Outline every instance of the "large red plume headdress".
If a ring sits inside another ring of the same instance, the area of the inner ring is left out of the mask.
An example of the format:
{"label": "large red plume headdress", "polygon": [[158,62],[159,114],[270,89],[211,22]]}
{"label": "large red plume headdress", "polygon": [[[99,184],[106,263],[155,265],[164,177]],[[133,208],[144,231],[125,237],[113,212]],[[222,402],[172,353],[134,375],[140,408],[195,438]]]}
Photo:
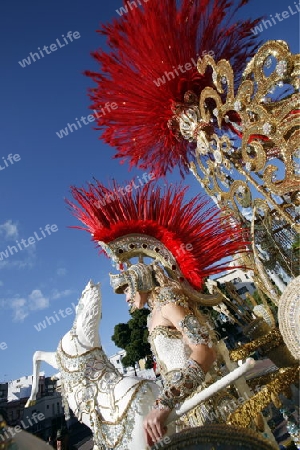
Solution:
{"label": "large red plume headdress", "polygon": [[[93,102],[91,109],[98,111],[97,118],[99,129],[105,129],[102,137],[107,143],[117,148],[116,156],[124,161],[129,161],[130,165],[150,170],[159,177],[178,165],[183,175],[187,168],[187,164],[192,155],[194,144],[184,140],[179,131],[178,114],[198,103],[200,94],[205,87],[212,86],[212,73],[208,71],[202,75],[198,72],[196,65],[198,57],[210,54],[215,60],[226,59],[230,61],[237,79],[245,67],[247,59],[253,55],[259,44],[253,30],[260,19],[252,20],[234,20],[236,12],[249,0],[143,0],[138,2],[124,2],[124,7],[119,12],[120,17],[108,25],[103,26],[98,32],[106,36],[110,51],[99,50],[91,54],[99,64],[99,71],[89,71],[85,73],[94,80],[97,86],[90,89],[90,96]],[[234,122],[238,119],[233,111],[229,121]]]}
{"label": "large red plume headdress", "polygon": [[120,194],[115,183],[112,189],[105,188],[99,181],[94,184],[89,184],[88,189],[72,187],[71,192],[78,204],[67,201],[75,215],[86,227],[75,227],[84,229],[92,235],[92,239],[100,245],[102,250],[116,263],[121,264],[125,263],[130,267],[130,259],[134,257],[149,257],[161,264],[172,278],[197,293],[202,289],[206,277],[213,274],[219,273],[229,268],[229,262],[219,262],[224,258],[245,251],[247,244],[244,232],[231,217],[222,217],[218,208],[211,205],[209,199],[205,200],[198,195],[187,202],[184,199],[186,188],[174,185],[165,188],[155,187],[150,183],[125,195]]}

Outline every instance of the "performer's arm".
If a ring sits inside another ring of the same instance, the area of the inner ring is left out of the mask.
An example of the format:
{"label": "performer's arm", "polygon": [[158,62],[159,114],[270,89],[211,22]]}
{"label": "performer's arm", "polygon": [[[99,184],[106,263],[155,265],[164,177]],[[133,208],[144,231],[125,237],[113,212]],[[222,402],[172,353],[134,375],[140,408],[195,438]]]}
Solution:
{"label": "performer's arm", "polygon": [[200,324],[198,320],[189,309],[172,303],[168,303],[161,308],[162,316],[181,332],[184,340],[188,344],[192,351],[191,355],[184,368],[171,371],[164,381],[164,389],[161,395],[156,401],[154,408],[146,418],[144,422],[144,427],[149,444],[159,441],[163,436],[166,430],[163,425],[171,410],[177,403],[181,402],[190,395],[204,382],[205,374],[210,368],[216,358],[216,353],[212,346],[206,327]]}
{"label": "performer's arm", "polygon": [[176,369],[168,373],[165,382],[165,386],[162,394],[156,402],[158,408],[166,406],[172,409],[177,403],[181,402],[195,391],[204,381],[206,372],[209,370],[216,358],[216,353],[210,338],[208,329],[206,325],[201,325],[197,317],[187,308],[170,303],[162,307],[161,312],[162,316],[181,332],[184,340],[192,351],[189,359],[182,369]]}
{"label": "performer's arm", "polygon": [[192,311],[180,306],[169,304],[162,308],[162,314],[170,320],[177,329],[181,332],[186,343],[188,344],[192,351],[190,358],[196,361],[201,367],[204,372],[207,373],[211,367],[216,358],[216,352],[213,347],[213,344],[209,335],[209,329],[212,329],[206,324],[200,324],[199,319],[194,315]]}

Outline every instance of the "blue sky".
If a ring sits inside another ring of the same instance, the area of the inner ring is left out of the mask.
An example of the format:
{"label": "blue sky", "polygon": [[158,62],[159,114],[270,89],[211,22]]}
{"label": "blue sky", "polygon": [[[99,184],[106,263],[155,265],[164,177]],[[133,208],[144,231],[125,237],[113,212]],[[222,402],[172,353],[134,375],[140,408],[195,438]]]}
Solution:
{"label": "blue sky", "polygon": [[[0,4],[1,62],[0,178],[0,253],[19,242],[19,247],[0,262],[0,381],[15,379],[32,373],[32,356],[35,350],[54,351],[61,336],[69,330],[74,318],[74,312],[59,315],[59,320],[38,332],[35,326],[46,318],[77,303],[81,292],[90,278],[102,284],[103,306],[103,318],[100,328],[102,342],[109,356],[118,350],[110,340],[115,324],[128,319],[127,307],[121,296],[114,295],[109,285],[108,274],[112,270],[109,260],[99,257],[87,233],[69,229],[68,225],[77,225],[64,204],[64,197],[69,197],[69,185],[81,186],[95,177],[105,183],[113,176],[121,185],[144,172],[134,170],[129,173],[127,167],[112,159],[113,150],[98,140],[99,132],[94,130],[91,123],[61,139],[55,134],[77,118],[90,114],[87,90],[93,82],[82,74],[84,70],[96,68],[89,52],[105,45],[104,39],[95,33],[99,23],[119,18],[116,11],[121,5],[121,0],[98,1],[58,0],[31,1],[11,0]],[[260,32],[262,40],[275,39],[287,40],[293,52],[298,52],[299,12]],[[294,1],[280,0],[253,1],[244,8],[243,15],[254,18],[263,14],[267,18],[290,8],[297,11]],[[49,46],[56,42],[58,47],[43,58],[23,67],[18,62],[45,45]],[[198,193],[200,188],[191,175],[184,181],[191,186],[191,193]],[[22,239],[28,243],[28,237],[35,237],[35,243],[23,248]],[[46,363],[42,368],[49,376],[54,372]],[[76,32],[71,43],[66,36],[68,31]],[[167,178],[171,181],[179,179],[177,171]]]}

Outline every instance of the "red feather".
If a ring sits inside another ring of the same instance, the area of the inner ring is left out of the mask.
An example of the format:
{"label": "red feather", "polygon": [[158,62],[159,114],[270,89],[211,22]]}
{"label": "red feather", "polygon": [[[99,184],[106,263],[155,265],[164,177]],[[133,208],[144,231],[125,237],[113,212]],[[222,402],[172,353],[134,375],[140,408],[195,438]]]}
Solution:
{"label": "red feather", "polygon": [[[178,164],[183,176],[187,168],[187,163],[192,154],[193,145],[176,134],[168,125],[174,114],[174,107],[179,104],[186,105],[184,94],[188,91],[193,91],[198,98],[204,87],[212,85],[210,72],[201,77],[193,63],[200,56],[212,51],[216,60],[224,58],[230,61],[238,78],[245,66],[247,58],[253,55],[259,44],[256,37],[251,30],[260,19],[239,21],[234,21],[235,13],[247,2],[243,0],[234,7],[235,0],[154,0],[147,1],[141,0],[142,7],[129,7],[126,1],[128,12],[108,25],[103,26],[98,32],[106,36],[111,51],[106,52],[100,49],[92,54],[99,65],[99,72],[88,71],[86,72],[98,85],[90,90],[90,96],[93,102],[91,108],[102,114],[97,120],[99,129],[105,129],[102,138],[109,144],[117,148],[116,158],[122,158],[122,162],[129,161],[130,165],[150,170],[158,176],[164,175]],[[158,87],[154,82],[163,77],[167,80]],[[108,107],[101,109],[107,102],[116,104],[114,109]],[[191,63],[193,69],[185,70],[185,63]],[[173,72],[168,82],[165,74]]]}
{"label": "red feather", "polygon": [[184,197],[187,189],[180,186],[170,186],[164,191],[150,183],[135,191],[124,195],[117,194],[117,186],[114,182],[113,189],[109,190],[97,181],[97,184],[89,184],[88,189],[72,187],[71,191],[74,198],[80,206],[66,200],[75,215],[86,227],[73,227],[83,229],[92,234],[92,239],[97,242],[101,241],[108,243],[128,234],[136,233],[148,235],[157,238],[173,255],[184,276],[194,288],[198,289],[202,287],[204,279],[210,275],[218,273],[230,268],[228,262],[219,263],[222,259],[246,250],[247,243],[244,231],[238,226],[233,226],[230,222],[229,217],[221,219],[219,208],[210,205],[210,199],[204,199],[198,195],[185,203]]}

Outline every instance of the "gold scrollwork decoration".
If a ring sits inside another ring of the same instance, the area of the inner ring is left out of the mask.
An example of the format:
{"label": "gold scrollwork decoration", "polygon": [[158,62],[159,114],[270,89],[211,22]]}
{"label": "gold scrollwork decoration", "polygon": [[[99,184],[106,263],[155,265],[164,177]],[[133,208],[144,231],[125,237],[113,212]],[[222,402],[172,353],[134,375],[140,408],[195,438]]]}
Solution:
{"label": "gold scrollwork decoration", "polygon": [[[286,42],[280,41],[269,41],[260,47],[256,54],[247,65],[238,86],[235,88],[235,75],[229,62],[225,60],[216,62],[209,54],[198,60],[197,68],[202,75],[209,70],[212,74],[212,85],[204,89],[200,96],[197,115],[199,123],[214,123],[219,130],[213,134],[207,129],[203,128],[192,139],[198,144],[195,153],[195,162],[190,162],[190,169],[201,185],[223,211],[232,213],[236,219],[250,230],[254,246],[258,245],[266,247],[261,252],[256,247],[251,264],[261,289],[278,304],[278,288],[280,292],[286,280],[296,276],[299,265],[295,260],[296,256],[291,250],[300,231],[300,102],[299,94],[300,55],[292,55]],[[274,277],[270,279],[270,271],[275,271],[281,280],[274,286]],[[189,130],[189,122],[185,121],[185,130]],[[190,128],[195,130],[195,123],[190,122]],[[265,259],[262,255],[264,250],[269,254]],[[258,214],[259,209],[264,213]]]}

